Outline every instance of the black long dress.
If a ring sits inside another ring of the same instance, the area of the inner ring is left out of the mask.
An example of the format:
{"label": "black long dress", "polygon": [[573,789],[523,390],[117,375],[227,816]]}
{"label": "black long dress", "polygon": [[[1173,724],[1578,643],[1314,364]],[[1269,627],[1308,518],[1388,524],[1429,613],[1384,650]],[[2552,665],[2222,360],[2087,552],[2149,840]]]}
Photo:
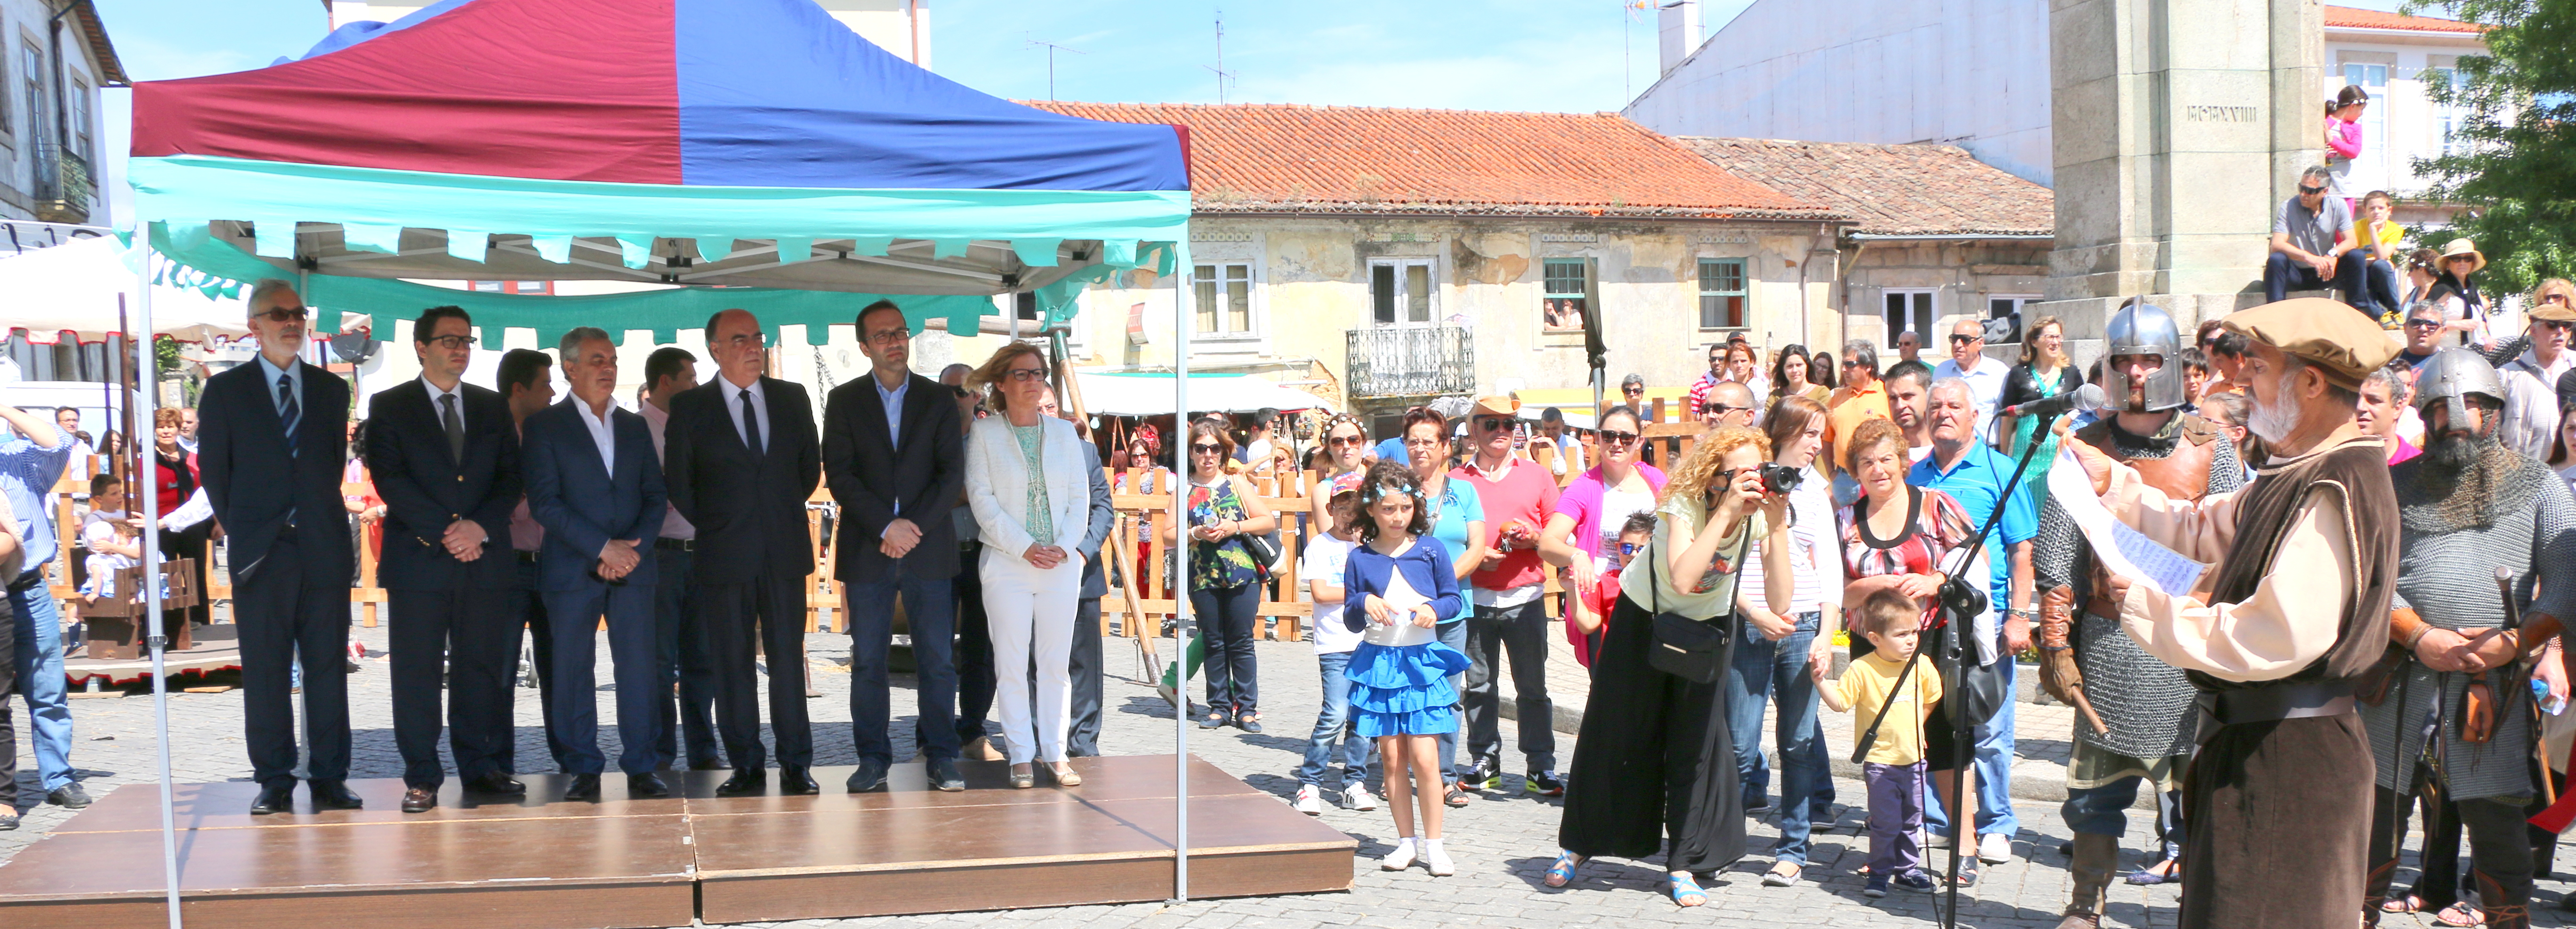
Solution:
{"label": "black long dress", "polygon": [[[1721,682],[1701,684],[1664,673],[1650,665],[1653,617],[1647,609],[1621,596],[1594,659],[1590,694],[1572,761],[1560,830],[1560,847],[1586,857],[1649,858],[1664,850],[1665,837],[1672,839],[1666,871],[1713,872],[1743,858],[1747,843],[1737,765]],[[1742,637],[1738,627],[1720,667],[1730,666],[1733,643]],[[1741,627],[1735,615],[1715,620]]]}

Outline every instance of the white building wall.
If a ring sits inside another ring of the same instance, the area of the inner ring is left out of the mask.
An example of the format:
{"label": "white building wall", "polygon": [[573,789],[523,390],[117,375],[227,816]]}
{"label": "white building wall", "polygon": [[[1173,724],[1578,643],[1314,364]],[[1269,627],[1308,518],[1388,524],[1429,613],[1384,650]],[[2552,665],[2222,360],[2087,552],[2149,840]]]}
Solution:
{"label": "white building wall", "polygon": [[1625,116],[1667,135],[1701,135],[1875,143],[1947,142],[1961,145],[1989,164],[2044,185],[2051,179],[2047,0],[1757,0],[1624,109]]}
{"label": "white building wall", "polygon": [[2479,53],[2479,46],[2467,40],[2346,32],[2329,29],[2325,41],[2325,73],[2318,108],[2348,83],[2362,83],[2372,96],[2364,121],[2364,155],[2356,159],[2350,181],[2360,190],[2385,189],[2405,199],[2428,188],[2429,180],[2414,170],[2413,160],[2440,155],[2445,140],[2444,121],[2449,109],[2430,100],[2427,82],[2443,79],[2458,56]]}

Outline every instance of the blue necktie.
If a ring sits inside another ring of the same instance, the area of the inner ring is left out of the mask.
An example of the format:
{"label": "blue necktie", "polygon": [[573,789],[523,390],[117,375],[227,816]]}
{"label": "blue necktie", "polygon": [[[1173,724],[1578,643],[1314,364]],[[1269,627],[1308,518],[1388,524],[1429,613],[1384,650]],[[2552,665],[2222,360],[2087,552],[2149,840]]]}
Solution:
{"label": "blue necktie", "polygon": [[300,409],[293,390],[292,379],[286,375],[281,375],[277,383],[279,399],[281,406],[281,417],[284,427],[287,447],[291,457],[296,454],[296,433],[300,420]]}

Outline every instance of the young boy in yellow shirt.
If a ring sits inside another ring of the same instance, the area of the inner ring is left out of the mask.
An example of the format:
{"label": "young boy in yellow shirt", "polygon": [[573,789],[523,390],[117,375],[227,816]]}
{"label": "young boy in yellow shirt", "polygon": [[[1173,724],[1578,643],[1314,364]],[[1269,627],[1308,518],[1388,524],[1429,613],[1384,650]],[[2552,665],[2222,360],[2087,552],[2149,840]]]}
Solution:
{"label": "young boy in yellow shirt", "polygon": [[1864,760],[1863,771],[1867,787],[1871,848],[1870,871],[1863,894],[1883,898],[1891,886],[1929,894],[1935,884],[1921,869],[1921,855],[1915,837],[1922,827],[1924,765],[1923,734],[1927,709],[1942,697],[1938,672],[1926,663],[1906,673],[1904,668],[1919,646],[1921,610],[1913,599],[1887,587],[1868,596],[1851,615],[1851,628],[1865,635],[1875,651],[1852,662],[1838,681],[1826,682],[1822,665],[1811,665],[1822,702],[1835,712],[1856,712],[1854,733],[1867,733],[1884,704],[1890,717],[1880,726]]}

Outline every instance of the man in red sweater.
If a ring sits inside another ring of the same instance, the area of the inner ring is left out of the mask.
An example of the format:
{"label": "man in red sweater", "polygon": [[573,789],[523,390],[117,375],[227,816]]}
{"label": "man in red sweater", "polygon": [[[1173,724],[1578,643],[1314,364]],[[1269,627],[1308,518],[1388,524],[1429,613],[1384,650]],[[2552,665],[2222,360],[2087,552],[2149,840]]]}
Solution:
{"label": "man in red sweater", "polygon": [[1450,477],[1470,482],[1481,496],[1488,549],[1479,569],[1470,576],[1473,611],[1467,626],[1467,652],[1471,659],[1463,695],[1468,745],[1475,769],[1461,780],[1472,789],[1500,789],[1499,695],[1495,680],[1496,661],[1507,653],[1516,687],[1519,746],[1527,762],[1525,790],[1545,796],[1562,795],[1563,783],[1554,771],[1553,710],[1546,688],[1547,622],[1543,601],[1545,570],[1537,549],[1537,530],[1554,510],[1560,490],[1547,471],[1530,460],[1514,457],[1513,444],[1519,402],[1508,396],[1479,397],[1468,419],[1471,458]]}

